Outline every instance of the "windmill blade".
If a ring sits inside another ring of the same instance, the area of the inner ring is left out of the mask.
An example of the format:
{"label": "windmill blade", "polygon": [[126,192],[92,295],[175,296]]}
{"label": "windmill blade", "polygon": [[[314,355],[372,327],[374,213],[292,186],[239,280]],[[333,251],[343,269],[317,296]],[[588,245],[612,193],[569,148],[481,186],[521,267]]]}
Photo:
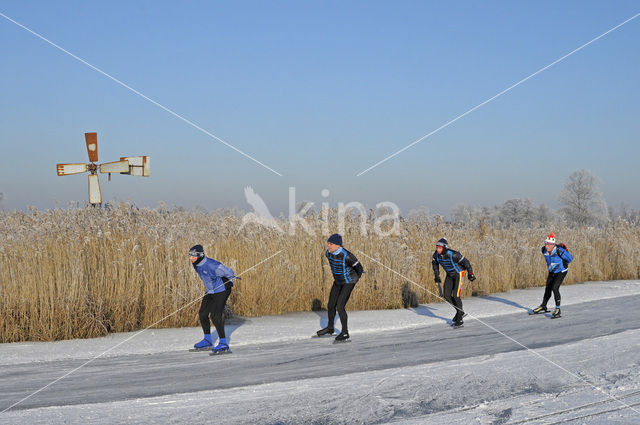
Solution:
{"label": "windmill blade", "polygon": [[101,192],[100,189],[98,175],[94,174],[90,174],[88,177],[89,191],[89,202],[92,204],[101,204],[102,202]]}
{"label": "windmill blade", "polygon": [[119,161],[106,163],[99,165],[99,169],[100,173],[125,173],[129,172],[129,162],[125,160]]}
{"label": "windmill blade", "polygon": [[87,164],[81,163],[74,163],[72,164],[57,164],[57,175],[60,176],[71,175],[86,172],[87,170]]}
{"label": "windmill blade", "polygon": [[142,175],[146,177],[150,176],[150,157],[148,156],[143,156],[143,173]]}
{"label": "windmill blade", "polygon": [[121,174],[127,174],[137,176],[142,176],[146,177],[150,176],[150,156],[135,156],[133,157],[121,157],[121,160],[126,160],[130,164],[130,168],[128,172]]}
{"label": "windmill blade", "polygon": [[88,154],[90,162],[94,163],[98,161],[98,150],[97,137],[97,133],[85,133],[85,137],[87,149]]}

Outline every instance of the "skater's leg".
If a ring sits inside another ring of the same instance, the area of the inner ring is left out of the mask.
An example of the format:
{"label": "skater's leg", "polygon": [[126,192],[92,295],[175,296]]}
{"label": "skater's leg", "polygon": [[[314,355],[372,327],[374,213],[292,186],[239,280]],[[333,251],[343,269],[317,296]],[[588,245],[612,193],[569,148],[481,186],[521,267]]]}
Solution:
{"label": "skater's leg", "polygon": [[461,295],[462,274],[459,274],[452,278],[452,288],[450,292],[451,300],[452,304],[456,310],[455,315],[453,321],[455,322],[462,319],[462,301],[460,297]]}
{"label": "skater's leg", "polygon": [[348,316],[346,310],[346,305],[355,286],[355,284],[346,284],[342,286],[340,293],[338,297],[337,308],[341,323],[341,333],[348,333]]}
{"label": "skater's leg", "polygon": [[561,303],[561,297],[560,293],[559,288],[563,281],[566,275],[566,272],[562,273],[557,273],[554,278],[553,282],[553,286],[552,288],[554,296],[556,307],[560,307]]}
{"label": "skater's leg", "polygon": [[447,275],[445,279],[443,287],[444,297],[447,302],[453,305],[452,294],[454,282],[453,278],[448,275]]}
{"label": "skater's leg", "polygon": [[464,276],[464,272],[462,272],[455,278],[452,293],[452,299],[454,307],[456,307],[456,312],[457,320],[462,320],[463,314],[463,306],[461,298],[461,292]]}
{"label": "skater's leg", "polygon": [[212,346],[212,342],[210,332],[210,320],[209,318],[212,312],[213,305],[212,298],[211,294],[206,294],[203,298],[201,304],[198,315],[204,335],[204,339],[194,344],[194,349],[204,349]]}
{"label": "skater's leg", "polygon": [[554,275],[553,273],[549,273],[547,278],[545,290],[542,303],[541,306],[546,307],[547,304],[551,296],[551,294],[553,290]]}
{"label": "skater's leg", "polygon": [[213,322],[219,337],[222,341],[226,336],[225,334],[224,323],[224,308],[231,292],[231,286],[223,292],[213,294]]}
{"label": "skater's leg", "polygon": [[458,316],[458,312],[457,308],[456,301],[454,301],[454,289],[457,290],[456,280],[454,277],[447,275],[445,279],[443,287],[444,295],[445,300],[454,307],[455,311],[455,315],[453,321],[457,320]]}
{"label": "skater's leg", "polygon": [[328,323],[327,327],[332,330],[334,329],[334,325],[338,300],[341,290],[342,285],[338,285],[334,282],[333,286],[332,286],[327,307],[328,313]]}
{"label": "skater's leg", "polygon": [[209,317],[213,310],[212,296],[211,294],[207,294],[203,297],[199,311],[199,318],[203,331],[205,335],[210,334],[210,321]]}

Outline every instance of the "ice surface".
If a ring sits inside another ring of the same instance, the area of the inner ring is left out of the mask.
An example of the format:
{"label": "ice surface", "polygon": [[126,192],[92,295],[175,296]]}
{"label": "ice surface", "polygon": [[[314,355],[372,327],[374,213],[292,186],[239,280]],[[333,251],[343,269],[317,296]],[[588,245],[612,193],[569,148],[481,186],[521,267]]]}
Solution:
{"label": "ice surface", "polygon": [[[292,424],[386,423],[431,424],[599,423],[628,424],[640,423],[640,349],[640,330],[633,322],[628,330],[601,337],[585,338],[569,343],[536,349],[544,360],[526,350],[521,350],[406,366],[296,380],[99,403],[45,407],[0,413],[0,423],[165,423]],[[200,329],[179,329],[148,330],[128,340],[134,333],[112,335],[104,338],[43,343],[0,345],[0,364],[16,366],[55,360],[92,358],[117,343],[127,341],[104,356],[134,355],[185,350],[200,338]],[[312,333],[324,324],[322,316],[313,312],[280,316],[252,318],[234,326],[230,342],[235,351],[260,351],[261,344],[309,339]],[[409,310],[350,312],[350,332],[356,346],[357,336],[421,328],[430,325],[445,338],[464,330],[447,330],[443,323],[455,313],[445,304],[432,304]],[[487,318],[526,310],[539,304],[543,289],[536,288],[464,300],[466,310],[475,317]],[[640,281],[615,281],[562,287],[563,303],[568,315],[573,304],[640,294]],[[394,359],[393,347],[381,348],[380,355]],[[216,363],[206,372],[216,379]],[[564,318],[550,323],[568,323]],[[536,316],[533,321],[546,319]]]}
{"label": "ice surface", "polygon": [[[180,328],[176,329],[150,329],[142,331],[111,334],[106,337],[49,342],[35,342],[0,344],[0,364],[11,364],[68,359],[87,359],[96,356],[118,356],[130,354],[146,354],[169,351],[178,351],[189,348],[202,339],[201,328]],[[227,323],[226,330],[232,348],[249,344],[282,342],[309,338],[320,328],[326,326],[326,312],[307,312],[233,320]],[[362,311],[349,311],[350,333],[352,337],[361,334],[414,328],[443,322],[452,318],[456,311],[446,303],[422,304],[416,309]],[[474,317],[481,318],[514,313],[540,305],[543,288],[531,288],[504,293],[464,299],[464,309]],[[640,293],[640,281],[613,281],[609,282],[593,282],[562,287],[563,307],[584,302],[618,297]],[[340,327],[338,318],[336,328]]]}

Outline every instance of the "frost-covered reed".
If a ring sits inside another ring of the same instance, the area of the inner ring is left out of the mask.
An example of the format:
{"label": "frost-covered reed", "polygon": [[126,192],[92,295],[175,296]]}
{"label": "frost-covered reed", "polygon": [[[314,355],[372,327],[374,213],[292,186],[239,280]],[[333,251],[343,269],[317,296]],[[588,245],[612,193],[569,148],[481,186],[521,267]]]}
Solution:
{"label": "frost-covered reed", "polygon": [[[252,224],[241,227],[242,217],[233,211],[219,212],[187,211],[179,209],[139,209],[126,203],[112,208],[77,208],[20,212],[0,212],[0,342],[94,337],[117,331],[130,331],[147,327],[202,296],[203,287],[188,261],[188,248],[197,243],[203,244],[208,255],[230,266],[240,273],[280,250],[281,254],[243,275],[233,291],[230,303],[235,315],[251,316],[310,310],[316,298],[325,306],[332,280],[324,255],[326,236],[320,229],[336,231],[331,221],[323,227],[320,216],[306,218],[317,230],[314,236],[299,229],[292,235]],[[354,293],[348,307],[352,309],[386,309],[403,307],[403,284],[410,280],[427,289],[409,284],[421,303],[435,301],[431,258],[436,240],[443,236],[472,261],[478,280],[463,287],[463,296],[543,285],[547,273],[540,249],[547,232],[555,231],[559,241],[566,243],[576,259],[565,282],[638,278],[640,271],[640,226],[619,221],[604,228],[540,228],[516,227],[497,229],[485,224],[469,227],[447,224],[437,218],[415,217],[401,221],[399,234],[385,237],[361,234],[358,218],[350,217],[346,222],[345,246],[358,256],[367,271]],[[198,301],[162,321],[157,327],[197,326]],[[394,273],[368,259],[367,254],[398,273]],[[287,229],[288,223],[280,218],[280,228]]]}

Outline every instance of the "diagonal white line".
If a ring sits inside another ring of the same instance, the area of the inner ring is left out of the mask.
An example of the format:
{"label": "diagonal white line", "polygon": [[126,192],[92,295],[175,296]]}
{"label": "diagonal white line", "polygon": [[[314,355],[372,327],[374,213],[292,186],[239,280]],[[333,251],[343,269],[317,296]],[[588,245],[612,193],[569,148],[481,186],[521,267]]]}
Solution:
{"label": "diagonal white line", "polygon": [[[202,299],[199,297],[190,302],[149,326],[139,331],[117,344],[98,355],[92,358],[81,365],[70,371],[46,385],[1,411],[0,413],[3,413],[22,403],[33,396],[58,382],[74,373],[85,366],[125,343],[136,337],[147,330],[155,326],[170,317],[200,300]],[[239,277],[274,257],[280,254],[283,250],[280,250],[256,264],[250,268],[245,270],[235,277]]]}
{"label": "diagonal white line", "polygon": [[38,33],[0,12],[0,16],[11,22],[30,33],[63,52],[97,72],[108,78],[137,95],[191,126],[210,137],[216,140],[247,158],[279,176],[283,176],[281,173],[268,166],[250,155],[232,145],[219,137],[204,129],[188,119],[143,94],[137,90],[72,53]]}
{"label": "diagonal white line", "polygon": [[415,145],[428,138],[434,134],[454,123],[460,119],[480,108],[513,89],[521,84],[583,49],[603,37],[621,27],[639,16],[639,13],[615,26],[584,44],[536,71],[532,74],[515,83],[492,97],[477,105],[460,115],[420,138],[362,171],[357,174],[358,177],[364,174]]}
{"label": "diagonal white line", "polygon": [[[629,405],[583,378],[551,360],[543,355],[532,349],[480,319],[468,313],[467,314],[469,317],[476,320],[490,329],[506,338],[547,362],[560,369],[576,379],[590,386],[604,395],[617,402],[623,406],[632,410],[640,415],[640,412]],[[428,289],[389,267],[358,249],[357,251],[362,254],[370,260],[378,264],[416,286],[423,289],[429,293],[446,302],[446,300]],[[451,304],[449,305],[462,312],[462,310]]]}

